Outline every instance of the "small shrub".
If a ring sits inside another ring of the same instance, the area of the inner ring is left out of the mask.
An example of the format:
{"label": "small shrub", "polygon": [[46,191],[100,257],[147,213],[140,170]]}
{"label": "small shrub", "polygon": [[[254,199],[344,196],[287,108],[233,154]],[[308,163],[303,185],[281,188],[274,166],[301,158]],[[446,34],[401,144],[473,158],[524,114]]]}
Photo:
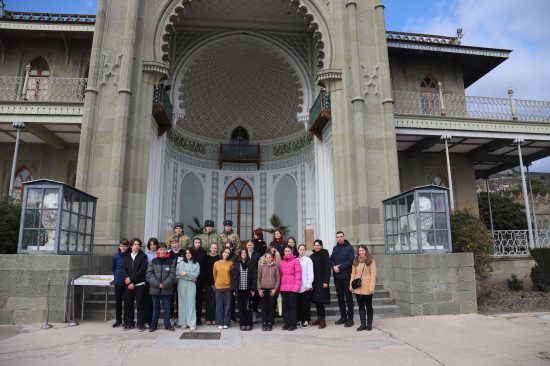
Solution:
{"label": "small shrub", "polygon": [[537,248],[531,250],[531,254],[534,258],[536,263],[532,269],[530,275],[533,285],[533,290],[539,291],[550,292],[550,248]]}
{"label": "small shrub", "polygon": [[466,210],[458,210],[451,214],[451,231],[453,247],[453,252],[473,252],[476,276],[479,280],[487,278],[492,270],[491,263],[492,260],[490,256],[493,252],[493,243],[489,231],[481,219],[475,216],[470,212]]}
{"label": "small shrub", "polygon": [[21,209],[21,205],[10,196],[0,200],[0,254],[13,254],[17,253],[18,240]]}
{"label": "small shrub", "polygon": [[523,280],[519,280],[516,274],[512,274],[510,278],[506,280],[506,283],[509,290],[514,291],[519,291],[524,290]]}

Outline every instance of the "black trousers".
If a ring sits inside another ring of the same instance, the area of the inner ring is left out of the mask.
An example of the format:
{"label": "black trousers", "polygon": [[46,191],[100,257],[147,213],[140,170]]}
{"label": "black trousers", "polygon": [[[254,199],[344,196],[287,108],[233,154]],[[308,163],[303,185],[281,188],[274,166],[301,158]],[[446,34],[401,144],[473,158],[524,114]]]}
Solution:
{"label": "black trousers", "polygon": [[144,303],[144,322],[148,324],[151,324],[152,318],[153,306],[152,302],[152,298],[149,292],[149,285],[147,282],[146,287]]}
{"label": "black trousers", "polygon": [[353,298],[352,293],[349,289],[350,277],[343,278],[345,279],[340,279],[334,278],[334,282],[336,290],[341,318],[349,320],[353,320]]}
{"label": "black trousers", "polygon": [[236,298],[233,293],[232,291],[231,293],[231,306],[230,304],[231,310],[231,319],[232,321],[236,321]]}
{"label": "black trousers", "polygon": [[297,293],[293,292],[283,291],[281,294],[283,302],[283,317],[285,326],[289,327],[296,326],[297,322]]}
{"label": "black trousers", "polygon": [[196,282],[196,296],[195,300],[196,318],[197,325],[201,323],[202,313],[204,298],[204,286],[202,282]]}
{"label": "black trousers", "polygon": [[273,325],[274,321],[275,302],[276,296],[271,297],[270,293],[272,289],[262,289],[263,294],[262,303],[262,325]]}
{"label": "black trousers", "polygon": [[[120,286],[119,285],[115,285],[115,304],[116,322],[121,323],[122,323],[123,307],[123,301],[124,297],[125,287],[124,285]],[[124,323],[127,323],[126,318],[124,318]]]}
{"label": "black trousers", "polygon": [[373,294],[369,295],[365,295],[355,294],[359,309],[360,312],[365,311],[365,307],[366,308],[367,316],[367,324],[372,324],[373,316],[373,308],[372,304]]}
{"label": "black trousers", "polygon": [[317,317],[320,318],[325,318],[325,304],[321,303],[315,303],[317,313]]}
{"label": "black trousers", "polygon": [[311,291],[305,291],[301,293],[298,293],[298,313],[297,320],[302,323],[306,321],[309,322],[311,321],[311,309],[310,311],[311,303]]}
{"label": "black trousers", "polygon": [[239,312],[239,326],[252,326],[252,313],[251,300],[252,296],[248,290],[239,290],[237,293],[238,306]]}
{"label": "black trousers", "polygon": [[207,284],[204,288],[205,306],[205,320],[208,321],[215,321],[216,317],[216,308],[215,295],[215,291],[212,286],[208,285]]}
{"label": "black trousers", "polygon": [[144,304],[146,297],[146,285],[141,286],[135,286],[133,290],[129,290],[127,286],[125,286],[124,309],[124,316],[126,324],[134,325],[134,301],[136,302],[137,310],[137,326],[145,324]]}

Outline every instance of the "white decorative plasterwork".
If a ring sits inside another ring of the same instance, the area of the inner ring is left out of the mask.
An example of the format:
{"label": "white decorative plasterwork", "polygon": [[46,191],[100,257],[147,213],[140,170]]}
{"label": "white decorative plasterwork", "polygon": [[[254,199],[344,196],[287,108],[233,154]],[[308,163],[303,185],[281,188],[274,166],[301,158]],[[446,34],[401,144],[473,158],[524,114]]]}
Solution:
{"label": "white decorative plasterwork", "polygon": [[169,66],[165,63],[153,61],[147,61],[143,63],[143,71],[146,72],[151,72],[155,73],[160,74],[167,77],[169,76],[170,72]]}
{"label": "white decorative plasterwork", "polygon": [[317,74],[315,78],[315,81],[320,85],[324,85],[324,81],[327,80],[341,80],[342,78],[342,70],[340,69],[325,69],[317,72]]}
{"label": "white decorative plasterwork", "polygon": [[108,84],[108,79],[113,78],[114,80],[114,85],[117,86],[119,81],[119,73],[122,59],[123,55],[119,54],[120,55],[114,57],[114,61],[112,55],[104,52],[102,54],[102,63],[103,67],[100,69],[101,73],[99,79],[102,82],[98,85],[98,89]]}
{"label": "white decorative plasterwork", "polygon": [[361,65],[364,73],[363,76],[363,85],[364,95],[366,96],[372,93],[377,96],[381,95],[380,91],[379,80],[379,65],[376,65],[372,73],[367,73],[367,66]]}

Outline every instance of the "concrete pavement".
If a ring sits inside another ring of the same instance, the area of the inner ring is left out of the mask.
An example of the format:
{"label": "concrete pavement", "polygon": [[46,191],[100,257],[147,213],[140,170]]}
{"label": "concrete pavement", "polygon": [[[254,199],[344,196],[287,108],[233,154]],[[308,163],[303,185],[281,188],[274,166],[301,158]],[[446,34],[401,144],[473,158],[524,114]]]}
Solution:
{"label": "concrete pavement", "polygon": [[[272,332],[262,332],[258,327],[250,332],[241,332],[236,325],[222,332],[220,340],[179,340],[182,330],[171,332],[160,329],[154,333],[122,330],[110,328],[110,323],[85,322],[78,326],[69,328],[62,324],[55,324],[51,330],[41,330],[39,324],[30,326],[0,326],[0,365],[193,365],[278,365],[409,365],[550,365],[550,313],[487,316],[474,314],[443,316],[430,316],[375,319],[373,331],[369,332],[334,325],[334,320],[323,331],[313,327],[292,332],[282,331],[279,322]],[[216,327],[202,326],[197,331],[218,331]]]}

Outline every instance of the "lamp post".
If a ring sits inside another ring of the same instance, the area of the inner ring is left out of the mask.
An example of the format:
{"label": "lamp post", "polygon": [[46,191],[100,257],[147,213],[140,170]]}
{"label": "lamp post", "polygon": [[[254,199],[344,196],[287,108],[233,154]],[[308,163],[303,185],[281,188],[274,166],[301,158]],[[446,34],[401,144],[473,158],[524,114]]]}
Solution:
{"label": "lamp post", "polygon": [[445,147],[446,156],[447,170],[448,179],[449,187],[449,195],[450,200],[451,212],[454,212],[455,208],[454,200],[453,183],[451,172],[450,161],[448,147],[448,141],[452,139],[452,137],[450,134],[446,134],[441,136],[441,140],[444,141]]}
{"label": "lamp post", "polygon": [[9,193],[10,196],[13,196],[13,190],[17,161],[18,152],[20,139],[20,133],[26,126],[25,122],[15,121],[17,122],[13,122],[12,126],[17,130],[16,140],[13,159],[11,174],[10,178]]}
{"label": "lamp post", "polygon": [[525,142],[523,138],[516,138],[514,141],[518,148],[518,153],[520,164],[520,169],[522,181],[522,192],[523,192],[525,208],[528,228],[528,232],[529,248],[534,248],[534,241],[532,227],[530,208],[526,181],[523,169],[524,165],[523,164],[523,160],[521,150],[521,145]]}

